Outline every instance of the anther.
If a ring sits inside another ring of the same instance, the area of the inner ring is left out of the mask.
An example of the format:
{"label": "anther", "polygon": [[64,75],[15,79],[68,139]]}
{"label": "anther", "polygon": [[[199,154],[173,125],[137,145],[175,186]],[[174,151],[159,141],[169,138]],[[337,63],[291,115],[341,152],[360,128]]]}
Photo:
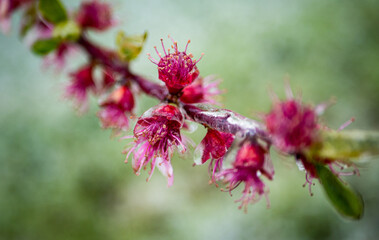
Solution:
{"label": "anther", "polygon": [[166,57],[167,55],[164,45],[162,37],[160,40],[161,40],[162,47],[165,54]]}
{"label": "anther", "polygon": [[204,55],[204,53],[201,53],[201,57],[194,63],[197,63],[201,60]]}
{"label": "anther", "polygon": [[186,53],[188,46],[191,41],[189,40],[188,40],[185,48],[184,53]]}

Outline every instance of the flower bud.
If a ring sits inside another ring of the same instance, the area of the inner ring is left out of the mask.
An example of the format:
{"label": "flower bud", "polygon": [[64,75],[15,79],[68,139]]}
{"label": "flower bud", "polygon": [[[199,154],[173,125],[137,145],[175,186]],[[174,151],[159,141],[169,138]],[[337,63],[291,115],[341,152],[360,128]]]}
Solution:
{"label": "flower bud", "polygon": [[183,89],[183,93],[180,99],[182,102],[191,104],[196,103],[204,103],[217,104],[216,99],[215,101],[214,97],[222,93],[223,91],[219,90],[218,86],[221,81],[219,80],[212,81],[214,80],[214,76],[210,76],[203,78],[199,76],[196,79],[193,83]]}
{"label": "flower bud", "polygon": [[272,164],[268,154],[268,150],[264,148],[254,140],[255,141],[245,140],[241,145],[237,152],[231,168],[222,170],[217,176],[218,179],[222,180],[227,184],[227,188],[230,192],[240,185],[242,182],[245,185],[242,196],[238,201],[241,202],[240,208],[244,207],[245,212],[249,203],[253,203],[259,201],[263,194],[266,198],[267,202],[267,206],[269,206],[268,195],[268,190],[265,189],[265,185],[259,175],[263,175],[272,180],[274,173]]}
{"label": "flower bud", "polygon": [[207,133],[201,142],[198,146],[195,151],[202,153],[201,160],[198,164],[203,164],[211,159],[209,166],[209,172],[212,177],[212,181],[215,181],[215,177],[216,173],[220,171],[222,167],[222,163],[225,155],[233,142],[234,138],[232,134],[220,132],[209,127]]}
{"label": "flower bud", "polygon": [[189,40],[184,51],[180,52],[178,49],[177,42],[173,41],[173,45],[172,48],[175,52],[171,53],[169,48],[167,53],[161,38],[164,53],[164,57],[158,52],[156,46],[155,49],[160,59],[158,61],[154,59],[149,55],[149,59],[158,66],[159,79],[163,81],[166,85],[168,89],[171,94],[175,94],[179,93],[182,89],[190,84],[199,76],[199,72],[196,65],[200,60],[201,58],[197,60],[192,59],[192,54],[188,54],[186,53],[188,45],[190,42]]}
{"label": "flower bud", "polygon": [[100,119],[104,128],[112,128],[124,130],[127,130],[129,123],[128,116],[132,110],[134,106],[134,101],[133,94],[127,86],[121,86],[110,94],[108,98],[101,104],[102,110],[98,111],[98,116]]}
{"label": "flower bud", "polygon": [[290,99],[285,101],[275,103],[271,112],[265,116],[265,120],[266,126],[273,139],[273,143],[277,148],[285,153],[294,153],[299,152],[305,148],[309,147],[317,141],[318,124],[317,123],[317,115],[314,108],[303,104],[298,100],[294,99]]}
{"label": "flower bud", "polygon": [[97,0],[93,0],[91,1],[87,1],[82,3],[79,10],[77,14],[77,21],[79,25],[83,28],[91,28],[95,30],[102,31],[107,29],[114,24],[111,7],[109,3],[101,2]]}
{"label": "flower bud", "polygon": [[75,100],[77,106],[81,112],[87,109],[88,107],[88,98],[87,100],[88,91],[91,90],[95,93],[96,88],[95,83],[93,79],[92,73],[93,71],[93,65],[89,64],[82,67],[78,70],[75,72],[70,74],[71,78],[71,84],[66,87],[66,91],[65,96],[71,98]]}

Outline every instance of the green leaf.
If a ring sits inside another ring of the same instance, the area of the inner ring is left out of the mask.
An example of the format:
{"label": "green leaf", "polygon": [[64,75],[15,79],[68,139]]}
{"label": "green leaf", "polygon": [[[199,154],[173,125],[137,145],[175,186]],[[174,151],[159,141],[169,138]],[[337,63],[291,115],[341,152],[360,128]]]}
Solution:
{"label": "green leaf", "polygon": [[364,208],[364,204],[361,195],[353,190],[350,186],[341,182],[326,166],[316,165],[317,173],[320,181],[330,201],[334,207],[342,216],[353,219],[357,220],[362,217]]}
{"label": "green leaf", "polygon": [[123,32],[119,32],[117,35],[116,39],[116,43],[120,57],[125,61],[130,61],[134,59],[139,55],[142,50],[143,45],[147,37],[147,32],[141,35],[128,36]]}
{"label": "green leaf", "polygon": [[74,41],[78,39],[81,33],[81,30],[77,23],[71,20],[63,22],[62,22],[56,25],[53,32],[53,37],[62,40]]}
{"label": "green leaf", "polygon": [[45,19],[50,22],[54,24],[58,24],[58,23],[66,21],[68,19],[66,10],[62,4],[59,0],[39,0],[39,10],[44,18]]}
{"label": "green leaf", "polygon": [[313,154],[317,154],[318,157],[326,159],[331,159],[346,160],[348,161],[360,158],[365,157],[379,156],[379,132],[369,132],[356,130],[354,131],[343,131],[339,132],[335,131],[324,131],[322,134],[322,145],[313,150]]}
{"label": "green leaf", "polygon": [[56,49],[59,46],[60,42],[59,40],[54,38],[49,38],[51,39],[41,39],[36,41],[32,46],[32,51],[38,55],[45,55]]}

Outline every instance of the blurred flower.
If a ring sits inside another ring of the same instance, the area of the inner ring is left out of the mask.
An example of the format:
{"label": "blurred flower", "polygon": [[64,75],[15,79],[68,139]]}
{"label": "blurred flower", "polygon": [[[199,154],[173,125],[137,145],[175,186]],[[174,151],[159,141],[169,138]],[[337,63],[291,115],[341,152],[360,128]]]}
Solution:
{"label": "blurred flower", "polygon": [[25,41],[28,46],[32,46],[32,45],[36,40],[41,39],[47,39],[52,37],[53,31],[54,26],[51,24],[45,21],[37,20],[31,28],[27,35],[25,39]]}
{"label": "blurred flower", "polygon": [[150,179],[156,166],[158,166],[159,170],[168,178],[168,186],[171,186],[173,182],[173,172],[171,164],[171,156],[175,147],[179,147],[183,153],[186,149],[181,138],[180,130],[183,125],[183,116],[179,109],[173,105],[161,104],[150,109],[141,116],[138,120],[134,130],[135,144],[134,146],[127,150],[128,152],[126,159],[133,153],[133,159],[132,163],[134,171],[138,176],[142,168],[147,166],[150,161],[151,169],[147,180]]}
{"label": "blurred flower", "polygon": [[200,61],[201,57],[197,61],[192,59],[192,54],[188,54],[186,53],[188,45],[190,42],[189,40],[184,51],[183,52],[179,52],[177,44],[172,38],[173,46],[174,53],[170,53],[170,49],[166,52],[162,39],[161,40],[164,54],[163,58],[158,51],[156,47],[155,48],[156,52],[161,60],[158,61],[152,58],[149,53],[149,58],[152,62],[158,66],[159,79],[163,81],[166,85],[168,89],[171,94],[176,94],[182,90],[182,89],[190,84],[198,77],[199,73],[196,64]]}
{"label": "blurred flower", "polygon": [[244,207],[245,211],[247,210],[247,204],[252,203],[259,201],[263,194],[266,198],[268,207],[269,206],[268,191],[265,187],[265,185],[260,178],[261,174],[272,180],[274,173],[272,164],[268,154],[268,150],[264,148],[254,141],[245,141],[237,152],[237,153],[231,168],[222,170],[217,176],[217,178],[228,184],[226,188],[230,193],[243,182],[245,185],[242,196],[237,202],[241,202],[240,208]]}
{"label": "blurred flower", "polygon": [[198,164],[203,164],[211,159],[209,166],[209,172],[212,177],[212,182],[215,182],[215,178],[216,172],[220,171],[222,167],[222,163],[225,155],[232,143],[234,139],[233,135],[229,133],[225,133],[209,128],[206,135],[198,146],[195,151],[202,153],[201,160]]}
{"label": "blurred flower", "polygon": [[[330,171],[342,181],[340,176],[347,175],[360,174],[355,165],[342,159],[335,159],[322,156],[319,151],[325,143],[321,133],[321,127],[318,121],[318,115],[322,114],[326,108],[330,106],[334,101],[333,100],[320,104],[315,107],[303,104],[300,99],[294,98],[291,90],[288,85],[286,88],[287,100],[281,101],[275,96],[273,107],[270,113],[265,116],[266,127],[271,137],[273,144],[281,153],[293,155],[300,170],[305,172],[306,181],[304,187],[308,185],[310,195],[312,196],[311,186],[314,185],[313,180],[319,178],[317,171],[317,165],[327,166]],[[342,125],[338,131],[341,130],[355,120],[353,118]],[[354,166],[354,170],[350,171],[341,171],[350,166]],[[324,131],[333,131],[323,126]]]}
{"label": "blurred flower", "polygon": [[221,80],[214,80],[215,76],[208,76],[204,78],[199,76],[196,79],[193,83],[183,89],[183,93],[181,97],[180,98],[181,101],[185,103],[204,103],[217,104],[217,103],[214,99],[214,97],[222,93],[222,92],[223,91],[219,90],[218,85],[220,84]]}
{"label": "blurred flower", "polygon": [[10,30],[10,20],[11,14],[19,8],[24,6],[36,0],[0,0],[0,27],[2,32],[7,34]]}
{"label": "blurred flower", "polygon": [[[78,47],[74,43],[67,41],[63,41],[59,43],[56,49],[51,52],[43,57],[43,68],[49,68],[53,66],[58,72],[62,70],[66,63],[67,57],[74,55],[78,51]],[[25,40],[26,44],[31,47],[37,40],[48,39],[53,37],[53,33],[54,27],[53,25],[45,21],[37,20],[34,25],[31,29],[27,34]]]}
{"label": "blurred flower", "polygon": [[55,68],[58,72],[62,70],[65,66],[67,61],[67,58],[74,55],[79,51],[78,47],[75,44],[62,42],[63,43],[60,43],[56,50],[50,53],[44,57],[43,62],[43,66],[47,68],[52,66],[56,67]]}
{"label": "blurred flower", "polygon": [[71,84],[66,87],[66,91],[65,96],[71,98],[73,98],[79,110],[79,112],[81,112],[85,111],[88,107],[88,102],[87,95],[89,90],[96,91],[96,87],[93,78],[92,74],[93,70],[93,64],[89,64],[82,67],[78,70],[75,72],[70,74],[71,78]]}
{"label": "blurred flower", "polygon": [[132,110],[134,106],[134,101],[133,94],[127,86],[121,86],[110,94],[108,98],[101,104],[101,109],[97,114],[100,119],[102,123],[102,127],[107,128],[113,128],[123,130],[127,130],[129,125],[128,116]]}
{"label": "blurred flower", "polygon": [[100,31],[106,30],[110,27],[115,24],[112,14],[112,10],[110,4],[105,2],[101,2],[97,0],[87,1],[82,3],[77,14],[77,21],[79,25],[83,28],[91,28]]}
{"label": "blurred flower", "polygon": [[282,102],[275,102],[273,108],[270,113],[265,116],[265,121],[268,132],[272,135],[273,144],[281,151],[288,154],[300,152],[303,149],[310,146],[317,141],[318,124],[317,123],[317,115],[315,109],[310,106],[302,104],[300,100],[294,99],[290,99]]}
{"label": "blurred flower", "polygon": [[320,105],[319,109],[303,104],[300,99],[295,99],[288,84],[286,87],[287,100],[281,101],[274,95],[274,101],[272,111],[265,116],[265,122],[267,130],[271,136],[273,144],[281,153],[294,155],[298,166],[300,170],[305,170],[306,183],[304,185],[309,185],[309,191],[312,196],[311,187],[313,183],[313,179],[317,177],[317,172],[314,163],[314,159],[308,159],[304,151],[308,151],[312,145],[319,142],[319,134],[318,115],[323,111],[319,110],[326,107],[326,105]]}

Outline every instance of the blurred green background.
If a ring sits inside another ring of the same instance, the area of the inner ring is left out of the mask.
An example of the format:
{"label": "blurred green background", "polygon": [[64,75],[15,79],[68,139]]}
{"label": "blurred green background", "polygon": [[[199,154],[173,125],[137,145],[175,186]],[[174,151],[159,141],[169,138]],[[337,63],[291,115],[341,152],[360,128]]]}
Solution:
{"label": "blurred green background", "polygon": [[[304,173],[297,170],[293,160],[273,155],[276,174],[274,181],[267,183],[270,188],[271,209],[266,209],[265,200],[249,207],[247,215],[238,210],[235,202],[241,189],[236,189],[233,197],[208,184],[207,166],[192,167],[191,151],[185,158],[174,157],[173,161],[175,180],[173,187],[167,188],[165,179],[157,170],[150,182],[146,183],[146,172],[137,178],[133,173],[130,164],[125,165],[121,152],[128,142],[110,138],[110,131],[102,130],[96,117],[96,100],[92,99],[91,109],[88,114],[78,117],[72,109],[71,103],[62,99],[63,86],[67,83],[67,76],[43,68],[40,59],[33,55],[17,36],[18,13],[13,19],[13,32],[8,36],[0,36],[0,223],[0,239],[227,239],[376,239],[379,234],[379,162],[375,158],[361,167],[361,177],[349,177],[348,181],[363,194],[366,210],[362,220],[355,222],[343,219],[332,209],[318,183],[313,188],[316,196],[310,197],[307,189],[303,188]],[[352,117],[356,117],[356,122],[350,128],[379,130],[379,13],[379,1],[371,0],[354,1],[302,0],[244,1],[197,0],[187,1],[126,1],[118,0],[113,2],[120,23],[116,28],[135,35],[147,29],[149,36],[142,54],[131,66],[135,71],[153,79],[157,79],[155,66],[147,60],[146,53],[153,52],[153,46],[159,44],[159,39],[171,34],[183,48],[187,40],[191,39],[189,50],[196,58],[204,51],[205,56],[198,65],[202,75],[216,74],[225,81],[220,86],[228,91],[222,100],[226,107],[248,116],[270,110],[269,86],[283,98],[283,79],[289,76],[293,90],[302,93],[304,100],[315,104],[336,97],[338,102],[325,113],[323,121],[333,129]],[[93,38],[105,45],[114,46],[115,29],[104,34],[92,34]],[[145,96],[141,96],[136,111],[137,116],[158,102]],[[205,132],[200,126],[196,133],[189,135],[198,143]],[[85,59],[80,54],[68,65],[71,70]],[[62,1],[70,8],[78,7],[79,1]]]}

